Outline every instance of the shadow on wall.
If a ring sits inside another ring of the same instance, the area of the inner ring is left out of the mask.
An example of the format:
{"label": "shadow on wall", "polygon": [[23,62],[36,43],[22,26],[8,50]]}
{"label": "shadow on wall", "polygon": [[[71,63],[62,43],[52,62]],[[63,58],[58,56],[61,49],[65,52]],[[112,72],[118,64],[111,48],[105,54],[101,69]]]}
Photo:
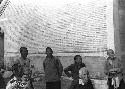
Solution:
{"label": "shadow on wall", "polygon": [[125,64],[124,66],[125,62],[125,55],[122,55],[121,57],[122,61],[121,59],[122,63],[123,69],[123,76],[125,82]]}
{"label": "shadow on wall", "polygon": [[[102,77],[106,76],[104,74],[104,63],[106,59],[104,57],[96,56],[85,56],[87,57],[83,57],[83,61],[86,65],[90,72],[90,75],[93,77],[99,77],[97,76]],[[28,57],[31,59],[31,65],[34,65],[35,69],[35,71],[41,71],[39,72],[44,73],[43,68],[43,61],[45,58],[46,57],[38,56],[32,56]],[[74,63],[74,58],[73,60],[74,56],[58,56],[64,68],[68,66],[73,63]],[[19,57],[17,56],[15,57],[5,57],[4,62],[7,68],[9,68],[13,65],[14,61],[17,61],[15,60]]]}

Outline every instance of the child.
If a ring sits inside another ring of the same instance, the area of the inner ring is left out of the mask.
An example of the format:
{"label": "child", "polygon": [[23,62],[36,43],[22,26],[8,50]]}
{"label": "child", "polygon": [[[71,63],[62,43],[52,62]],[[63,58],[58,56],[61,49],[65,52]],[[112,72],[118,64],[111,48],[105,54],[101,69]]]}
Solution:
{"label": "child", "polygon": [[43,66],[45,73],[46,87],[46,89],[61,89],[61,76],[63,71],[63,67],[59,59],[56,57],[51,54],[53,54],[53,50],[49,47],[47,47],[46,50],[46,54],[47,54],[46,58],[43,62]]}
{"label": "child", "polygon": [[[13,74],[13,78],[7,83],[6,89],[30,89],[29,86],[29,80],[28,82],[25,78],[24,80],[23,74],[23,70],[22,67],[17,64],[14,64],[12,67]],[[23,77],[23,78],[22,79],[22,77]]]}
{"label": "child", "polygon": [[93,85],[89,77],[89,73],[87,69],[87,68],[84,67],[80,69],[79,72],[79,78],[78,78],[73,81],[71,86],[70,89],[94,89]]}

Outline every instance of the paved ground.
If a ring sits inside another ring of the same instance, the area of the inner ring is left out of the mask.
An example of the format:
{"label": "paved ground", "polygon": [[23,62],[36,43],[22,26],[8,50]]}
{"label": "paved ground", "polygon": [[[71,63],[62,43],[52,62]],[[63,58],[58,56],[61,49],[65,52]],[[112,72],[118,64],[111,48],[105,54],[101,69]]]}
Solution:
{"label": "paved ground", "polygon": [[[34,82],[34,88],[37,89],[45,89],[45,82],[44,77],[41,77],[40,81],[36,82]],[[66,79],[62,79],[62,89],[68,89],[69,84],[70,86],[71,81],[70,81]]]}

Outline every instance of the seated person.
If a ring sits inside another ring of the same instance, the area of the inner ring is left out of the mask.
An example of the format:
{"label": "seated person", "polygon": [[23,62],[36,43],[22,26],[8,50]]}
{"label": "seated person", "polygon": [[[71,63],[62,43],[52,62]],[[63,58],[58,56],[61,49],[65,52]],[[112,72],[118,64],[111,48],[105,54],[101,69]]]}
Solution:
{"label": "seated person", "polygon": [[7,83],[6,89],[19,89],[17,88],[21,89],[19,88],[24,89],[30,89],[29,86],[29,82],[27,77],[25,77],[27,76],[23,74],[23,70],[18,64],[14,64],[12,67],[13,74],[13,78]]}
{"label": "seated person", "polygon": [[108,77],[108,86],[109,88],[107,89],[115,89],[113,88],[120,89],[125,89],[125,84],[123,78],[123,70],[122,63],[120,59],[116,57],[114,51],[112,49],[108,49],[110,50],[107,50],[107,53],[108,57],[106,61],[105,60],[105,64],[104,71],[105,73]]}
{"label": "seated person", "polygon": [[[79,77],[79,70],[83,67],[85,67],[85,65],[82,61],[82,57],[79,55],[75,55],[74,59],[74,63],[70,65],[64,69],[64,73],[70,78],[70,77],[74,80],[72,82]],[[71,84],[72,86],[72,83]]]}
{"label": "seated person", "polygon": [[70,88],[68,89],[94,89],[93,85],[89,77],[89,73],[87,69],[87,68],[84,67],[80,69],[79,72],[79,78],[75,79],[72,83]]}

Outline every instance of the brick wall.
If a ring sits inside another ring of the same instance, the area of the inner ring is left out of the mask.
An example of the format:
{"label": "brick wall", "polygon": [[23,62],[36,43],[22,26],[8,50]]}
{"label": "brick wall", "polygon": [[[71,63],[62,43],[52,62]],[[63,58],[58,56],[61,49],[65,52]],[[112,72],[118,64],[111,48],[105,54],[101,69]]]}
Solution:
{"label": "brick wall", "polygon": [[[113,40],[113,34],[112,19],[113,15],[112,14],[112,1],[107,3],[105,0],[97,0],[96,2],[92,1],[92,2],[86,4],[78,2],[79,3],[70,3],[65,5],[61,8],[52,9],[43,9],[47,7],[45,7],[38,5],[25,3],[25,0],[19,0],[22,2],[19,4],[13,2],[9,3],[9,4],[6,9],[2,16],[0,17],[2,20],[6,18],[7,18],[7,20],[0,23],[5,30],[5,53],[10,53],[19,52],[20,45],[21,46],[26,46],[29,50],[30,53],[39,53],[44,52],[46,46],[50,46],[51,47],[57,52],[96,52],[105,51],[108,47],[113,48],[112,46]],[[112,40],[108,41],[109,36]]]}

